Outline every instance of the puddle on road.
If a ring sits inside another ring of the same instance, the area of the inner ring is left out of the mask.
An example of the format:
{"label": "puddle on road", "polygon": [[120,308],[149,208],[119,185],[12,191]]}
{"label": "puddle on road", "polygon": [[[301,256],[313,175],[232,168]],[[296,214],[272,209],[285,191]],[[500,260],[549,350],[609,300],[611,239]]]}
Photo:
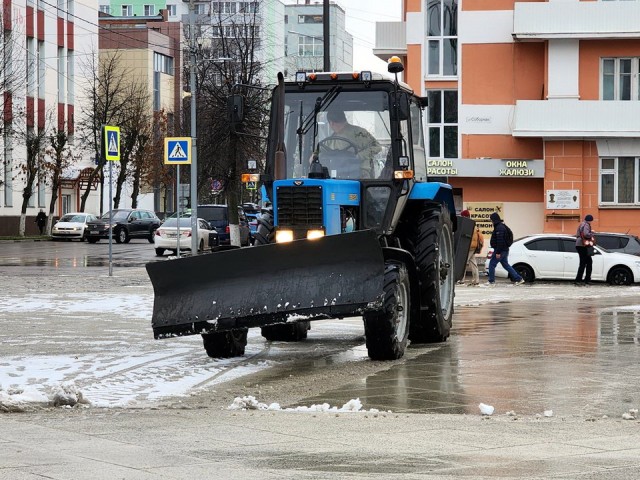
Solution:
{"label": "puddle on road", "polygon": [[[108,258],[98,257],[85,256],[81,257],[76,257],[54,258],[47,259],[39,258],[4,258],[0,259],[0,267],[39,267],[62,268],[108,267],[109,263]],[[125,258],[111,261],[114,267],[138,267],[143,266],[148,262]]]}
{"label": "puddle on road", "polygon": [[553,410],[555,416],[571,415],[618,418],[631,408],[640,408],[640,393],[637,386],[640,382],[640,309],[638,299],[593,298],[561,301],[505,303],[458,309],[454,318],[454,330],[448,342],[437,348],[413,345],[406,356],[388,370],[358,380],[351,384],[302,400],[301,404],[327,403],[340,406],[354,398],[359,398],[365,409],[377,408],[383,411],[420,413],[479,414],[479,403],[493,405],[497,416],[512,411],[519,415],[542,415],[545,410]]}

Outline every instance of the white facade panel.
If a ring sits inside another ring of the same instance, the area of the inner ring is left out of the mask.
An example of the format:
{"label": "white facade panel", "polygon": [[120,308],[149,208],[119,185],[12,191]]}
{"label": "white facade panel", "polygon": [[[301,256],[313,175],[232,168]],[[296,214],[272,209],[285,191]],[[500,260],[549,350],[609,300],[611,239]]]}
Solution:
{"label": "white facade panel", "polygon": [[566,99],[562,100],[532,101],[528,100],[518,101],[515,109],[513,135],[517,137],[569,138],[590,138],[637,137],[640,130],[640,102],[622,101],[582,101]]}
{"label": "white facade panel", "polygon": [[575,39],[555,39],[549,40],[548,53],[548,98],[579,98],[579,40]]}
{"label": "white facade panel", "polygon": [[460,134],[487,135],[512,135],[511,125],[515,106],[511,105],[474,105],[464,104],[459,106],[459,130]]}
{"label": "white facade panel", "polygon": [[578,38],[640,38],[640,2],[631,1],[573,2],[559,2],[515,2],[514,11],[513,36],[519,39]]}
{"label": "white facade panel", "polygon": [[512,43],[513,21],[513,11],[510,10],[506,11],[459,11],[459,23],[458,36],[460,44],[480,44],[503,43]]}
{"label": "white facade panel", "polygon": [[406,44],[423,44],[425,40],[425,23],[423,14],[419,12],[408,12],[406,16]]}
{"label": "white facade panel", "polygon": [[622,156],[640,156],[640,138],[606,138],[596,140],[599,157],[609,156],[613,156],[617,157]]}

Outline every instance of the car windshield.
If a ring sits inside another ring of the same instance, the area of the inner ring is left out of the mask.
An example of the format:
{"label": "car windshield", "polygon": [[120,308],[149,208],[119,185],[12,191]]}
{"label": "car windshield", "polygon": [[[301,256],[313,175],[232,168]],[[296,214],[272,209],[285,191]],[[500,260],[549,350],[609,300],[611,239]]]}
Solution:
{"label": "car windshield", "polygon": [[[127,219],[130,212],[126,211],[113,211],[113,220],[116,221],[122,221]],[[108,221],[110,217],[110,212],[106,212],[108,213],[103,214],[101,218],[102,220],[106,220]]]}
{"label": "car windshield", "polygon": [[86,215],[78,215],[80,214],[72,215],[66,214],[61,217],[59,221],[62,222],[75,222],[82,223],[85,221]]}
{"label": "car windshield", "polygon": [[[171,227],[176,228],[178,222],[177,218],[169,218],[161,225],[164,227]],[[180,227],[181,229],[186,228],[191,228],[191,221],[190,217],[185,217],[187,218],[180,218]]]}
{"label": "car windshield", "polygon": [[[367,90],[356,92],[340,92],[321,109],[317,116],[317,128],[312,124],[313,113],[317,100],[322,98],[322,92],[305,91],[287,94],[285,108],[285,150],[287,154],[287,177],[306,177],[309,172],[309,164],[315,149],[319,161],[332,178],[349,179],[391,177],[391,171],[384,169],[391,144],[391,132],[389,110],[389,97],[386,91]],[[304,131],[302,136],[297,135],[298,129],[302,126]]]}

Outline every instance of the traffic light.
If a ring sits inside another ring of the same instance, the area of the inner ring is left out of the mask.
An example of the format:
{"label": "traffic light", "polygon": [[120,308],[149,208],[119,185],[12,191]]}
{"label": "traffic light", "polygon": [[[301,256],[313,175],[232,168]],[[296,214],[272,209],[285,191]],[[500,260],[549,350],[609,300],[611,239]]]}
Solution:
{"label": "traffic light", "polygon": [[244,96],[237,94],[235,94],[228,97],[227,104],[227,109],[228,119],[231,125],[234,126],[242,122],[244,117]]}

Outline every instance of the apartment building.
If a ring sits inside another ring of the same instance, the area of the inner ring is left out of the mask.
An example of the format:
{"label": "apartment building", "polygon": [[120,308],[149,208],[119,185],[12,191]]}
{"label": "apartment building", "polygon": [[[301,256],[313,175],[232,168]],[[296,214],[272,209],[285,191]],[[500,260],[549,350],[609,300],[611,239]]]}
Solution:
{"label": "apartment building", "polygon": [[561,232],[574,234],[580,218],[592,213],[594,230],[640,233],[640,21],[640,2],[557,0],[531,2],[508,0],[403,0],[403,21],[378,23],[375,54],[384,59],[393,54],[404,56],[406,64],[405,80],[420,94],[429,97],[430,108],[425,117],[428,140],[428,169],[432,177],[446,180],[455,188],[458,208],[472,208],[481,224],[487,211],[498,209],[517,235],[539,232]]}
{"label": "apartment building", "polygon": [[[138,81],[145,85],[150,99],[149,108],[155,113],[162,111],[166,117],[168,130],[173,131],[180,122],[183,90],[182,77],[182,24],[175,22],[170,22],[167,10],[160,10],[158,15],[118,17],[100,13],[100,29],[99,42],[100,54],[104,59],[117,54],[120,68],[134,81]],[[174,191],[170,188],[166,190],[158,185],[142,185],[137,200],[139,207],[157,211],[174,210]],[[125,193],[122,197],[120,207],[132,207],[130,185],[124,184]],[[108,212],[109,206],[107,196],[103,209]],[[155,131],[154,136],[160,136],[161,132]],[[154,142],[159,142],[155,137]]]}
{"label": "apartment building", "polygon": [[[55,217],[80,208],[80,197],[86,187],[88,174],[93,168],[93,156],[82,149],[76,137],[77,125],[87,104],[83,89],[87,81],[83,71],[83,60],[97,52],[97,2],[93,0],[59,0],[55,3],[41,0],[3,0],[2,18],[4,33],[2,45],[3,57],[0,72],[3,87],[1,112],[3,125],[0,146],[3,161],[0,168],[0,235],[17,235],[19,231],[25,177],[23,171],[27,155],[25,132],[51,132],[55,129],[66,132],[75,154],[82,157],[64,172],[54,213]],[[48,213],[52,195],[51,187],[45,180],[44,172],[38,172],[26,213],[25,234],[33,234],[38,232],[33,220],[41,207]],[[94,184],[93,189],[86,202],[85,211],[98,212],[99,198]]]}
{"label": "apartment building", "polygon": [[[324,70],[323,4],[319,2],[312,3],[308,0],[299,0],[294,4],[285,5],[284,27],[285,31],[285,76],[293,76],[296,71],[302,71],[311,72]],[[330,71],[353,71],[353,36],[346,31],[345,24],[345,10],[339,5],[335,3],[329,3],[329,24],[330,40],[329,45],[330,55]]]}

